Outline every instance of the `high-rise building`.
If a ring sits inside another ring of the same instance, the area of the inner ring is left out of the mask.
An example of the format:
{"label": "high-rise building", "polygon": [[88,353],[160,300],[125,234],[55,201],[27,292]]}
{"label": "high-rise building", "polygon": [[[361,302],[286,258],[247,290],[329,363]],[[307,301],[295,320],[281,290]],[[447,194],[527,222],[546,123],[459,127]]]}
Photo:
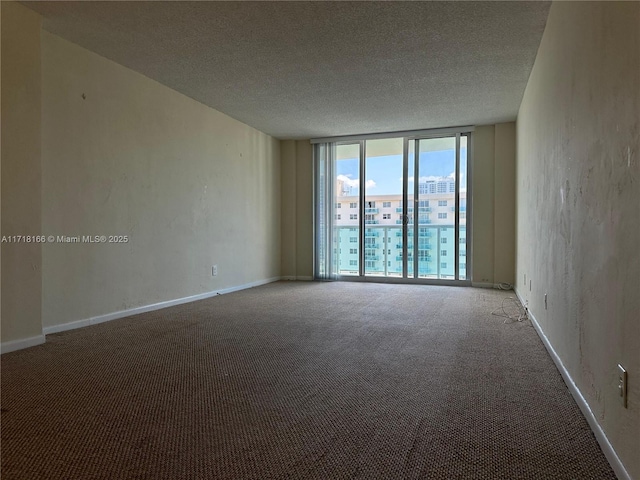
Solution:
{"label": "high-rise building", "polygon": [[[404,210],[402,195],[366,195],[364,210],[364,274],[402,277],[403,265],[403,226],[405,214],[408,229],[407,248],[408,276],[415,276],[415,252],[417,252],[417,276],[423,278],[454,278],[456,245],[455,230],[455,180],[449,176],[419,182],[417,202],[413,200],[413,195],[409,195],[409,205]],[[334,225],[338,240],[335,253],[340,275],[358,275],[360,267],[360,196],[345,194],[344,182],[337,180]],[[466,192],[460,192],[460,207],[459,220],[460,224],[459,247],[459,278],[466,279]],[[416,251],[413,244],[416,238],[418,243]],[[414,231],[417,222],[418,231]]]}

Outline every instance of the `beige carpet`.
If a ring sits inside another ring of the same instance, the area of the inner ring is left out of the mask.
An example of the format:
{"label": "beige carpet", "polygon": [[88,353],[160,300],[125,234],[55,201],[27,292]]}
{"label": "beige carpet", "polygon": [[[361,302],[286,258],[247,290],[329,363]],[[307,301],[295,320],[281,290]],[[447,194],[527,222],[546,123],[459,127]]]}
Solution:
{"label": "beige carpet", "polygon": [[503,324],[503,318],[491,315],[512,292],[450,287],[348,283],[292,283],[282,282],[50,336],[44,345],[2,356],[1,403],[2,479],[407,479],[616,479],[587,424],[529,322]]}

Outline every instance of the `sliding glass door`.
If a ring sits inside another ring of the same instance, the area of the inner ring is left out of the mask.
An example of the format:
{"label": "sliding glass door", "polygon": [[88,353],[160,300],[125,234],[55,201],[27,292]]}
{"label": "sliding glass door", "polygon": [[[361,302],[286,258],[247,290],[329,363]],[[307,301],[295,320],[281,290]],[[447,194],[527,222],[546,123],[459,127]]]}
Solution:
{"label": "sliding glass door", "polygon": [[335,186],[334,201],[334,230],[337,241],[334,250],[337,261],[337,275],[359,276],[362,264],[361,259],[361,222],[362,218],[360,210],[361,202],[360,197],[362,142],[357,143],[337,145],[336,150]]}
{"label": "sliding glass door", "polygon": [[466,183],[458,181],[463,175],[466,182],[466,168],[463,171],[461,159],[465,159],[464,166],[466,166],[466,136],[453,137],[416,139],[414,150],[418,152],[414,166],[414,178],[419,180],[412,183],[415,213],[416,228],[411,232],[414,236],[414,268],[417,273],[417,278],[446,279],[466,279],[466,262],[459,262],[459,255],[462,250],[466,255],[466,229],[462,228],[460,213],[463,202],[466,208]]}
{"label": "sliding glass door", "polygon": [[[429,136],[423,135],[382,138],[367,138],[324,144],[324,151],[333,151],[333,158],[325,160],[332,165],[331,174],[332,182],[324,181],[331,193],[322,197],[331,205],[316,206],[316,212],[332,210],[333,214],[324,227],[317,223],[317,230],[323,228],[327,231],[322,237],[331,244],[316,247],[316,251],[331,252],[332,259],[329,264],[317,258],[322,264],[321,271],[330,271],[330,275],[320,275],[321,278],[366,279],[439,283],[468,281],[467,264],[467,181],[469,132],[461,132],[447,135]],[[321,196],[316,193],[316,203]],[[316,176],[324,175],[317,170]],[[316,145],[317,153],[322,148]]]}
{"label": "sliding glass door", "polygon": [[404,143],[402,138],[383,139],[369,140],[365,142],[364,221],[364,275],[383,277],[387,276],[396,277],[402,276],[402,239],[397,234],[402,232],[401,216],[396,212],[401,206],[403,187],[403,155]]}

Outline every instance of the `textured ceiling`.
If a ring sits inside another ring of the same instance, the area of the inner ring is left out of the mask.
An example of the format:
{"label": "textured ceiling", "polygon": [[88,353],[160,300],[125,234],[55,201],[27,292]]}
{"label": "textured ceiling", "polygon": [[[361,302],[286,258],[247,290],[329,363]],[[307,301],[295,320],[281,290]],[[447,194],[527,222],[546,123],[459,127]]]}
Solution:
{"label": "textured ceiling", "polygon": [[277,138],[306,138],[501,122],[515,119],[547,18],[549,2],[123,2],[46,2],[25,2],[26,6],[44,15],[43,28],[132,69]]}

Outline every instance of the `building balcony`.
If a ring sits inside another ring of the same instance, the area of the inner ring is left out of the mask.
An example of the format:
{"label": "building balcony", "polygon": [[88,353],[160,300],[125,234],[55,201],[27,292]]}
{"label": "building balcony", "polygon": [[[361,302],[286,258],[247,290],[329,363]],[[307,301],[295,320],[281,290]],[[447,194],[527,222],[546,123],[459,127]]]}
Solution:
{"label": "building balcony", "polygon": [[379,209],[377,208],[365,208],[365,214],[377,214],[379,213]]}
{"label": "building balcony", "polygon": [[432,208],[430,207],[419,207],[419,212],[422,213],[428,213],[432,212]]}
{"label": "building balcony", "polygon": [[378,224],[380,223],[379,220],[365,220],[365,224]]}

